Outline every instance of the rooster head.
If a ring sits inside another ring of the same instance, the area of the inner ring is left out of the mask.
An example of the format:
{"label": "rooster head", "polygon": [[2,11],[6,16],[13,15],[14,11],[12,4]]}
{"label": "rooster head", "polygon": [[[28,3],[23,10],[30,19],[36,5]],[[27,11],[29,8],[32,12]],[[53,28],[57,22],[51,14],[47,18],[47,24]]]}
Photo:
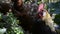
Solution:
{"label": "rooster head", "polygon": [[40,5],[39,3],[38,10],[38,14],[41,19],[43,17],[44,5],[42,2]]}

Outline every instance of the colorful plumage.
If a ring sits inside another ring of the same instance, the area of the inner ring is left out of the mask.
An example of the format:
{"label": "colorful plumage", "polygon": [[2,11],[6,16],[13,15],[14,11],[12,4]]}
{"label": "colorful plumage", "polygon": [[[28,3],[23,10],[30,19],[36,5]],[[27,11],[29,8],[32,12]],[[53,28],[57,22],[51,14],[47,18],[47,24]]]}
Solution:
{"label": "colorful plumage", "polygon": [[[48,12],[48,11],[44,9],[44,4],[40,4],[38,10],[39,15],[44,22],[45,20],[45,24],[50,27],[52,31],[55,31],[54,22],[52,19],[52,18]],[[41,15],[41,13],[42,13],[42,14]]]}

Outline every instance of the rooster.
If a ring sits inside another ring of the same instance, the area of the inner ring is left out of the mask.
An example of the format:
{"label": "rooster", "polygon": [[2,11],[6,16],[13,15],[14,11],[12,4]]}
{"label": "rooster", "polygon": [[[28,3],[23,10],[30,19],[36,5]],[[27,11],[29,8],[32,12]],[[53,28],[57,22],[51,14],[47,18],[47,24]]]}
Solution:
{"label": "rooster", "polygon": [[55,29],[54,24],[55,24],[53,20],[52,19],[52,18],[46,9],[44,9],[44,3],[41,3],[38,8],[38,12],[40,19],[41,19],[46,22],[45,23],[45,24],[50,27],[51,31],[54,31],[55,33]]}
{"label": "rooster", "polygon": [[[32,33],[36,33],[35,34],[39,32],[39,34],[42,29],[43,31],[44,26],[42,23],[39,23],[39,24],[34,21],[33,20],[31,16],[29,16],[28,12],[30,11],[28,10],[30,8],[28,7],[22,7],[24,6],[22,1],[22,5],[20,1],[22,0],[17,0],[13,1],[14,3],[14,10],[17,10],[12,13],[18,14],[14,16],[17,16],[21,23],[18,25],[21,25],[25,31],[27,31],[31,32],[32,30]],[[41,19],[43,17],[42,15]],[[39,10],[38,13],[40,12]],[[27,8],[28,8],[27,10],[26,8]],[[41,27],[42,25],[43,27]],[[42,9],[43,9],[43,8],[42,7]],[[44,9],[44,11],[45,11],[45,10]],[[37,17],[37,16],[36,15],[36,17]],[[37,27],[38,27],[38,28],[37,29]]]}

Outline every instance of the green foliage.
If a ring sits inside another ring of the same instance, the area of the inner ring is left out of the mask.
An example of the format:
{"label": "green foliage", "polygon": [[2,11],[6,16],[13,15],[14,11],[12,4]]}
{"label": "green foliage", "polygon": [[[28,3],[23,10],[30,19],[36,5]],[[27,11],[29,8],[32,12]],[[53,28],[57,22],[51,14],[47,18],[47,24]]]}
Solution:
{"label": "green foliage", "polygon": [[16,34],[23,34],[24,33],[22,28],[20,27],[12,27],[12,28]]}
{"label": "green foliage", "polygon": [[60,24],[60,14],[59,14],[57,16],[56,14],[54,21],[56,22],[54,23]]}
{"label": "green foliage", "polygon": [[37,4],[40,4],[41,2],[42,1],[38,1]]}
{"label": "green foliage", "polygon": [[56,9],[52,8],[51,7],[50,12],[54,12],[55,10]]}
{"label": "green foliage", "polygon": [[11,13],[13,12],[8,12],[7,15],[2,15],[4,14],[0,13],[0,28],[6,28],[7,29],[5,34],[24,34],[22,27],[18,25],[19,19],[18,21],[16,17],[13,17],[15,16]]}

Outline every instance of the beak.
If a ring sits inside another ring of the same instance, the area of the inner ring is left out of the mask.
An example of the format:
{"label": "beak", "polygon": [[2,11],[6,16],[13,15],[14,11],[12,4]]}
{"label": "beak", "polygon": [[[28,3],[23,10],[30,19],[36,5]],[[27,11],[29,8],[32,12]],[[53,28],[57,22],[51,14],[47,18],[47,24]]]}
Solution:
{"label": "beak", "polygon": [[46,12],[44,10],[43,13],[43,17],[46,16]]}

